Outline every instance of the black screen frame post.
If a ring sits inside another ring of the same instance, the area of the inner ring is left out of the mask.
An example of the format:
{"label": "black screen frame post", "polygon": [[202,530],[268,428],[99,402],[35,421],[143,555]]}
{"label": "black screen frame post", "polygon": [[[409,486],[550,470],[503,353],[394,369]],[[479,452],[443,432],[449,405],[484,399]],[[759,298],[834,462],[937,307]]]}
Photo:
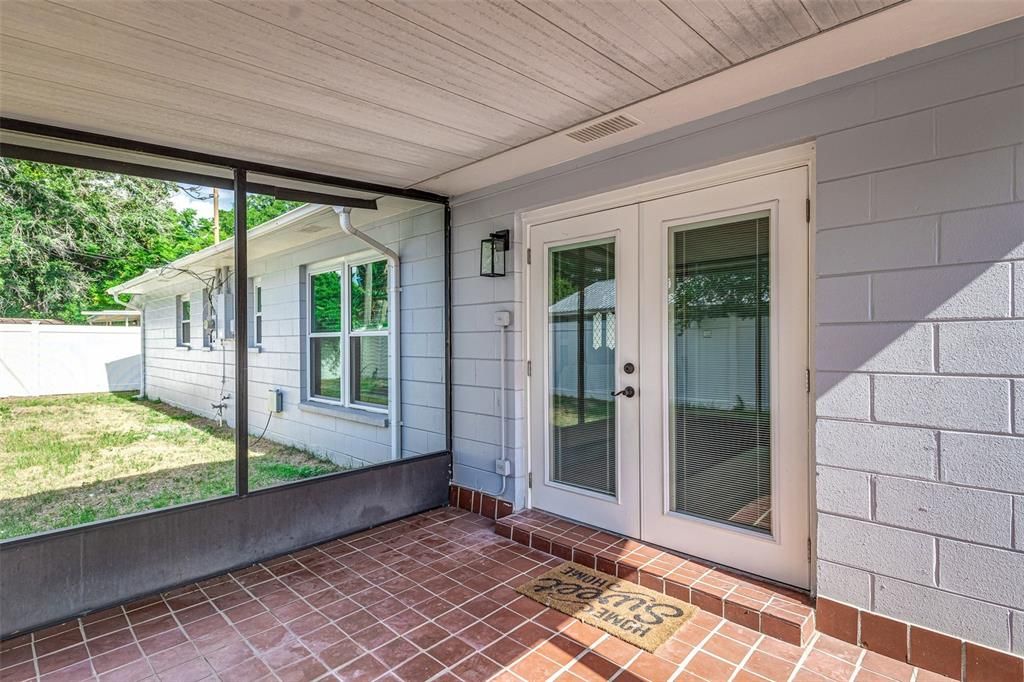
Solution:
{"label": "black screen frame post", "polygon": [[247,238],[247,171],[241,168],[234,168],[234,240],[235,346],[235,400],[234,404],[235,424],[236,495],[245,496],[249,493],[248,476],[248,454],[249,444],[248,421],[248,313]]}

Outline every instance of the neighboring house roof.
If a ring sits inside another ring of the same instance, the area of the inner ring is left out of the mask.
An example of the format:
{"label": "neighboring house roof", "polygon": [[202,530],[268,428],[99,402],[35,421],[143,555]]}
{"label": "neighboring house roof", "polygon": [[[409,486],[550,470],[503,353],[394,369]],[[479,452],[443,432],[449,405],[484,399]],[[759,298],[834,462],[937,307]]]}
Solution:
{"label": "neighboring house roof", "polygon": [[[599,312],[609,310],[615,307],[616,290],[614,278],[595,282],[584,288],[583,297],[584,312]],[[579,309],[579,292],[577,291],[549,306],[549,314],[568,314],[577,313]]]}
{"label": "neighboring house roof", "polygon": [[141,315],[140,311],[132,310],[104,310],[100,311],[82,311],[82,315],[86,317],[89,324],[134,321],[138,320]]}
{"label": "neighboring house roof", "polygon": [[[342,236],[337,217],[332,206],[306,204],[247,231],[248,256],[250,261],[325,238]],[[162,287],[180,277],[186,277],[184,271],[212,271],[219,267],[233,267],[234,241],[232,237],[159,267],[146,270],[143,274],[110,288],[107,292],[116,297],[120,294],[143,294]],[[427,205],[423,202],[398,197],[384,196],[377,199],[378,210],[352,209],[352,224],[359,229]]]}

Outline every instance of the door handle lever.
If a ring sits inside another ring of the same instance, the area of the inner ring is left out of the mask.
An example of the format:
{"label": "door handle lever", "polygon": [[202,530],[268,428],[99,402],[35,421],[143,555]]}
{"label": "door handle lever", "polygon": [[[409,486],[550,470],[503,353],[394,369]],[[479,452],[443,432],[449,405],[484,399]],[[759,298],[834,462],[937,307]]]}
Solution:
{"label": "door handle lever", "polygon": [[611,393],[612,397],[623,395],[628,398],[633,398],[636,394],[636,390],[631,386],[626,386],[625,388],[619,391]]}

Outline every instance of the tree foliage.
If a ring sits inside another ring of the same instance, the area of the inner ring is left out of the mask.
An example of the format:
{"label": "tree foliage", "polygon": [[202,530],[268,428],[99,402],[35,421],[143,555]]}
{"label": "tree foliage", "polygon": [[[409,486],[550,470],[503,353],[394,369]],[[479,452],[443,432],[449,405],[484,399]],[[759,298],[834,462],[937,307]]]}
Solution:
{"label": "tree foliage", "polygon": [[[171,199],[179,189],[175,183],[110,173],[4,158],[0,158],[0,317],[58,318],[67,322],[82,322],[82,310],[120,307],[105,290],[142,273],[213,244],[212,220],[199,217],[193,209],[175,211]],[[301,205],[255,194],[248,199],[247,223],[250,228]],[[233,210],[221,210],[220,215],[223,239],[233,235]]]}

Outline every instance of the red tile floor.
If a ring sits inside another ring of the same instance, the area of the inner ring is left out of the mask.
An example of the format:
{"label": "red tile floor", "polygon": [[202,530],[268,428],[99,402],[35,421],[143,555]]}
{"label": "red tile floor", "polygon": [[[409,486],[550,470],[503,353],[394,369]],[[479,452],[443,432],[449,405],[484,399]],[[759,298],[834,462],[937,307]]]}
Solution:
{"label": "red tile floor", "polygon": [[512,588],[562,560],[494,534],[492,519],[446,507],[145,599],[100,612],[0,644],[0,678],[5,682],[25,680],[396,680],[415,681],[438,680],[615,680],[744,681],[894,680],[924,682],[943,678],[816,633],[805,647],[797,647],[702,611],[652,655],[517,594]]}

